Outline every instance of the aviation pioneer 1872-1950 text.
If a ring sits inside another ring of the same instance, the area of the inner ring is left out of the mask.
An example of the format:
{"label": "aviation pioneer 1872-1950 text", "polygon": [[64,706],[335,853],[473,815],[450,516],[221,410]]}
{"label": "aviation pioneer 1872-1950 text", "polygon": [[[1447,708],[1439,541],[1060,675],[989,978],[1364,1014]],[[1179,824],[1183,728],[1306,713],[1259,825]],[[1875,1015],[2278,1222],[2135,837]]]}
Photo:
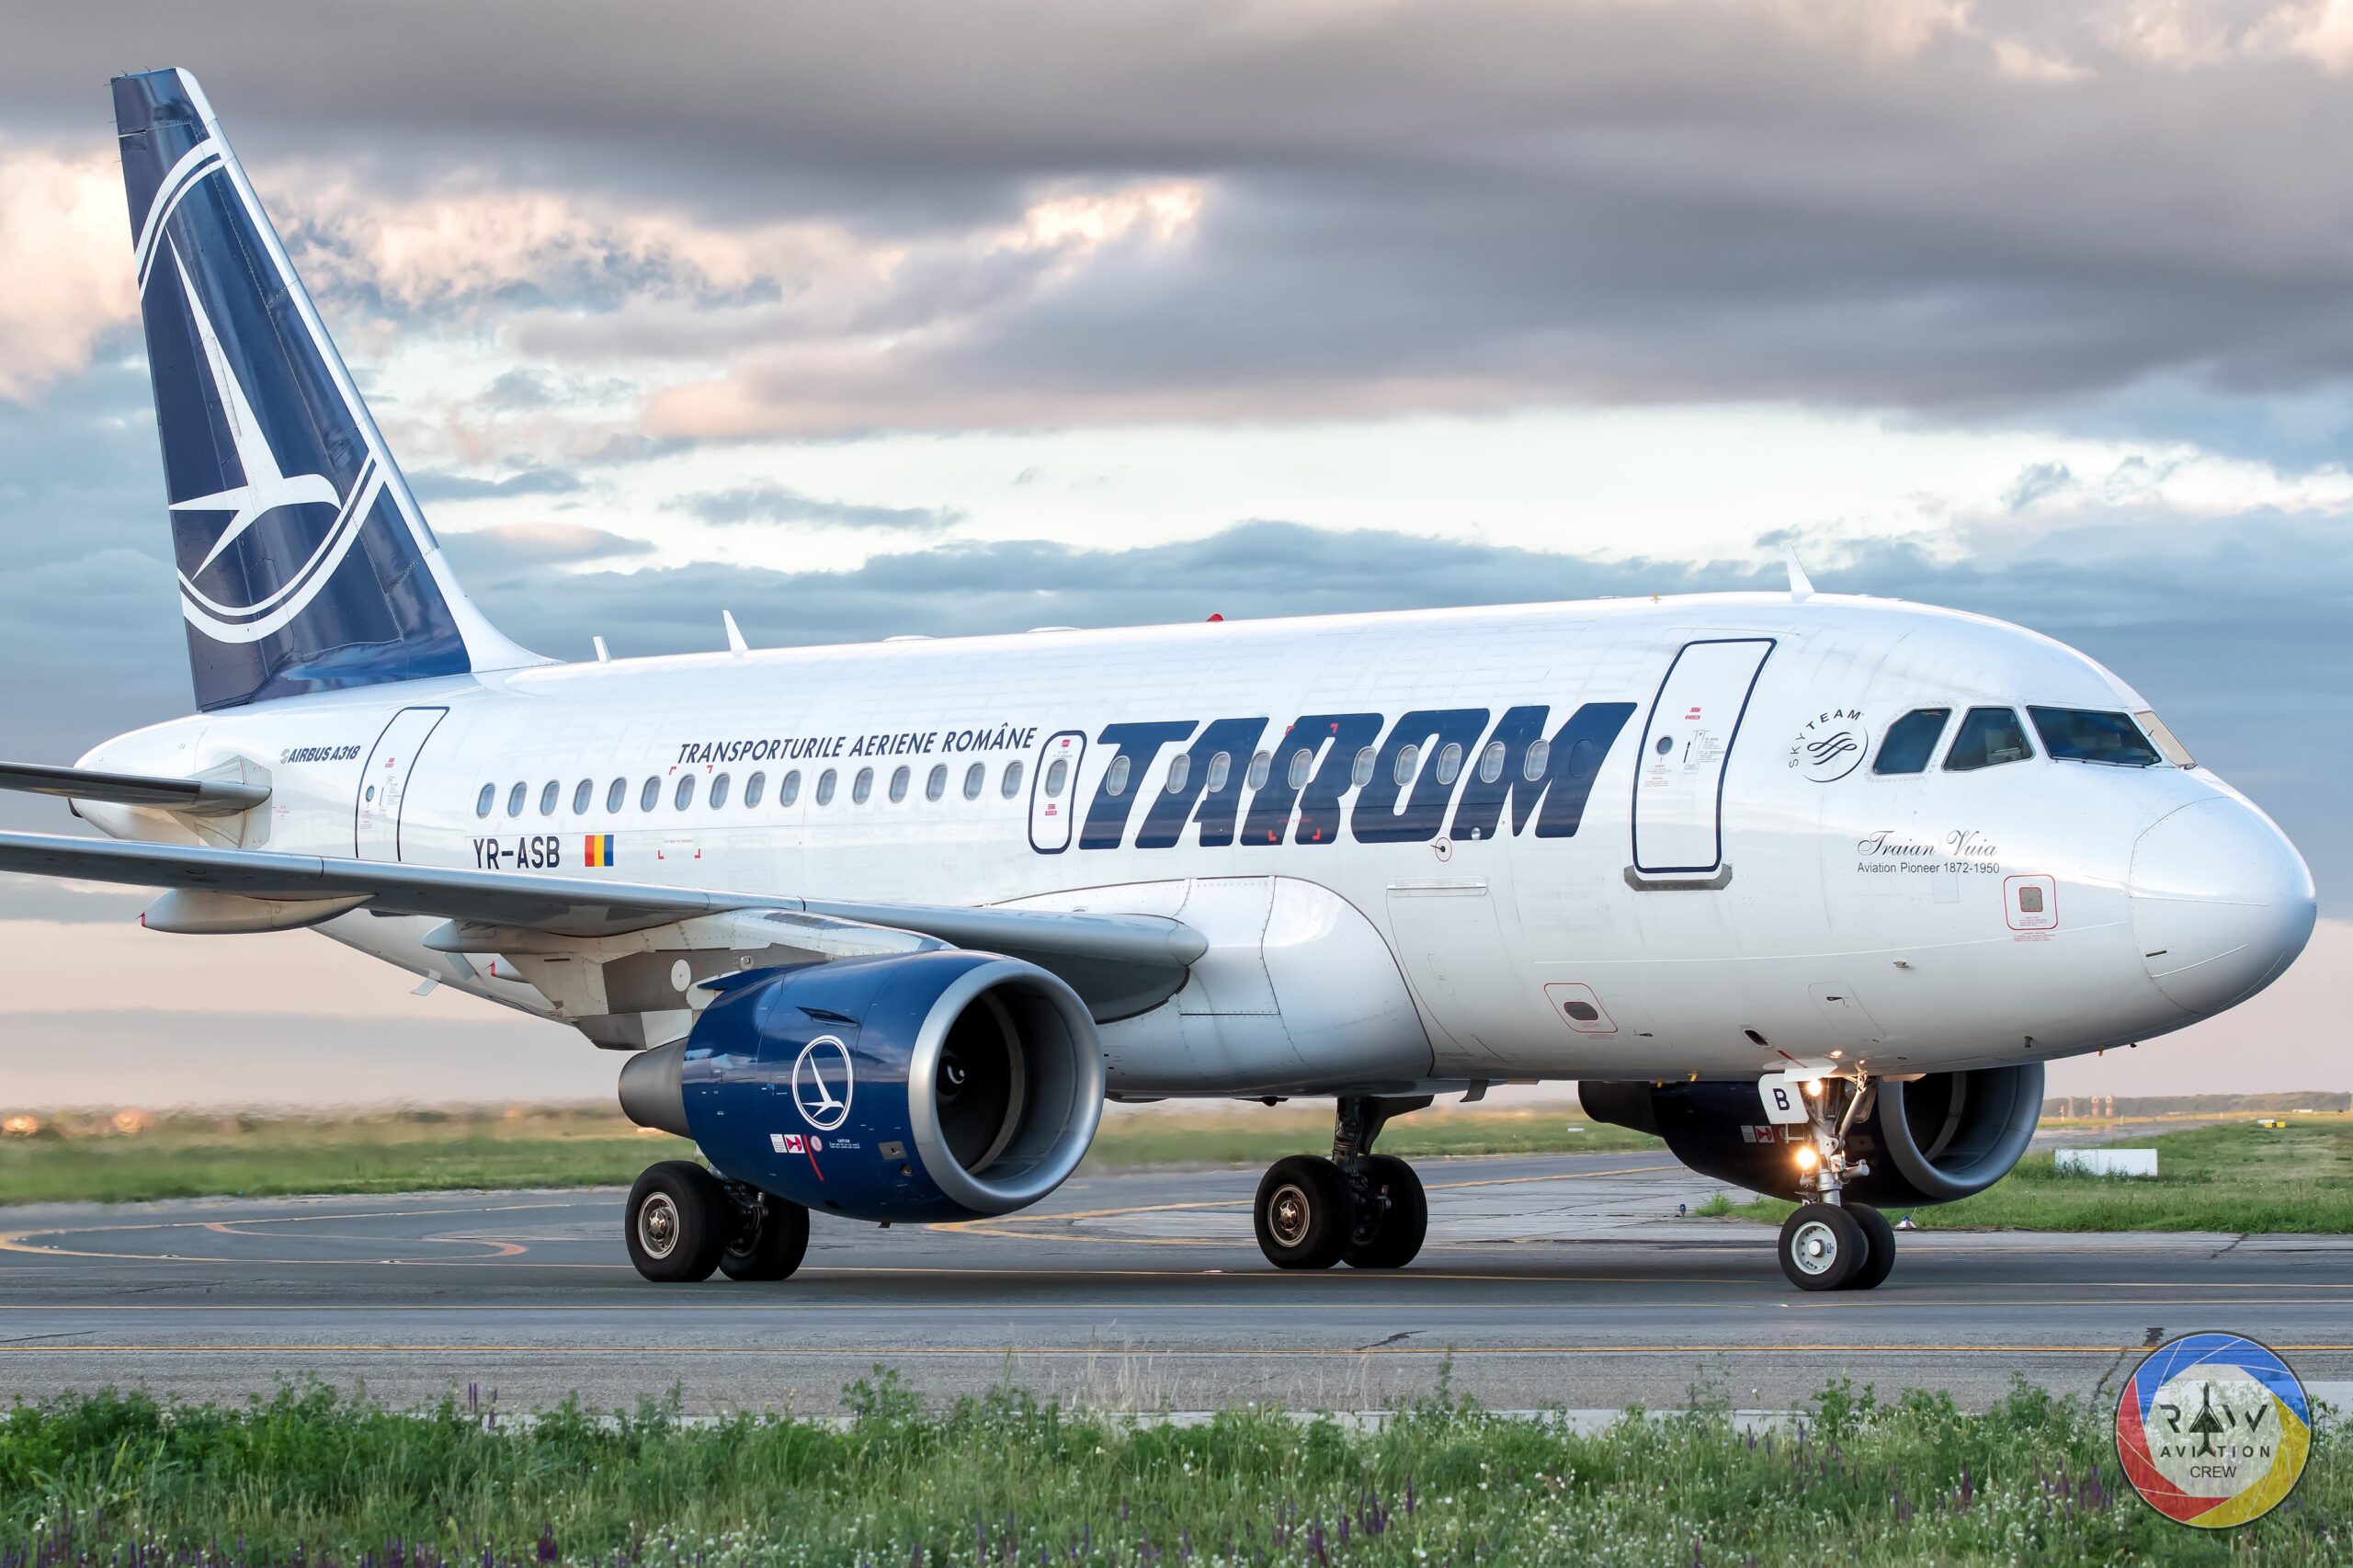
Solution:
{"label": "aviation pioneer 1872-1950 text", "polygon": [[996,1216],[1047,1196],[1086,1153],[1106,1098],[1334,1096],[1333,1153],[1277,1162],[1255,1202],[1260,1246],[1281,1267],[1400,1267],[1423,1244],[1427,1208],[1412,1166],[1374,1149],[1391,1119],[1497,1082],[1572,1079],[1591,1116],[1654,1131],[1691,1167],[1802,1204],[1782,1231],[1781,1267],[1802,1289],[1870,1288],[1888,1276],[1896,1241],[1877,1206],[1945,1201],[1984,1188],[2019,1158],[2037,1122],[2047,1061],[2145,1040],[2231,1007],[2276,978],[2305,945],[2316,907],[2308,869],[2268,817],[2195,760],[2131,689],[2087,656],[2015,625],[1899,602],[1790,590],[753,651],[566,665],[509,642],[468,601],[195,81],[169,69],[112,84],[198,714],[108,740],[71,767],[0,764],[0,785],[58,795],[112,840],[0,834],[0,869],[158,887],[150,929],[221,934],[307,927],[414,972],[566,1025],[616,1053],[627,1114],[694,1141],[706,1161],[656,1164],[631,1193],[624,1240],[649,1279],[782,1278],[801,1261],[812,1210],[870,1222]]}

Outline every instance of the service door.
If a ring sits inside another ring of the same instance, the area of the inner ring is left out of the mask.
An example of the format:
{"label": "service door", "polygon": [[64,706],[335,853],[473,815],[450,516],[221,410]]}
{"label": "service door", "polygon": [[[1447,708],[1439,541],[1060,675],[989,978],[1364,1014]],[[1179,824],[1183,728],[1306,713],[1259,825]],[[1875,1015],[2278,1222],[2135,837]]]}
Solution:
{"label": "service door", "polygon": [[1074,731],[1059,733],[1048,738],[1040,748],[1031,778],[1029,835],[1033,848],[1041,853],[1061,853],[1069,847],[1074,832],[1073,818],[1077,795],[1078,775],[1086,746],[1084,733]]}
{"label": "service door", "polygon": [[1660,687],[1643,737],[1632,811],[1633,868],[1643,874],[1716,872],[1723,860],[1721,830],[1722,782],[1730,754],[1760,669],[1775,644],[1771,638],[1697,641],[1682,647]]}
{"label": "service door", "polygon": [[394,861],[401,859],[400,828],[403,801],[416,758],[432,732],[447,715],[446,708],[407,708],[395,714],[378,738],[360,778],[356,804],[355,853],[358,858]]}

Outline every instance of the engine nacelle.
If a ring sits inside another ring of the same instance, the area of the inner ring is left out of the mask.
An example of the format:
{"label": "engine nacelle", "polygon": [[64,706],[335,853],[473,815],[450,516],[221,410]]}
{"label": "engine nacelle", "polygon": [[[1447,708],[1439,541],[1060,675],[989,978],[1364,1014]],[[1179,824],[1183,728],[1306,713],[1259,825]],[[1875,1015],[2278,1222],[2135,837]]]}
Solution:
{"label": "engine nacelle", "polygon": [[[2033,1062],[1970,1071],[1930,1074],[1912,1081],[1876,1079],[1868,1091],[1872,1098],[1847,1131],[1848,1156],[1869,1163],[1869,1175],[1848,1179],[1845,1192],[1874,1206],[1938,1203],[1971,1196],[2005,1176],[2025,1152],[2039,1120],[2044,1079],[2042,1064]],[[1805,1137],[1806,1128],[1768,1125],[1754,1083],[1580,1083],[1580,1102],[1592,1119],[1662,1136],[1679,1161],[1702,1174],[1770,1196],[1794,1197],[1798,1176],[1790,1140]]]}
{"label": "engine nacelle", "polygon": [[720,1173],[817,1210],[870,1221],[949,1221],[1001,1215],[1041,1199],[1072,1173],[1088,1148],[1101,1116],[1106,1078],[1093,1017],[1069,984],[1035,965],[990,954],[948,949],[754,971],[712,983],[722,993],[701,1014],[687,1040],[633,1056],[621,1072],[620,1103],[632,1120],[692,1138]]}

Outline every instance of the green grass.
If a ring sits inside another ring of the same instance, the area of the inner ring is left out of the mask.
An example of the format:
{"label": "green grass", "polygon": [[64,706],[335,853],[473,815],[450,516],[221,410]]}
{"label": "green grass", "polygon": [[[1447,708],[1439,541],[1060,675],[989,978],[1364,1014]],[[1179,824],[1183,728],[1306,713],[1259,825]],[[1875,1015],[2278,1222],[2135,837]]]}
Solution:
{"label": "green grass", "polygon": [[1719,1398],[1671,1416],[1634,1414],[1597,1435],[1432,1400],[1370,1432],[1241,1408],[1193,1426],[1079,1414],[1002,1392],[933,1415],[880,1373],[852,1388],[846,1424],[744,1415],[690,1426],[659,1404],[601,1419],[570,1406],[519,1421],[453,1402],[407,1415],[304,1387],[238,1408],[168,1407],[113,1392],[20,1405],[0,1421],[0,1560],[64,1565],[201,1560],[206,1565],[380,1563],[404,1568],[563,1563],[631,1565],[1255,1562],[1580,1564],[2343,1562],[2352,1551],[2353,1469],[2338,1432],[2323,1427],[2300,1491],[2267,1519],[2221,1538],[2166,1522],[2124,1487],[2106,1416],[2022,1385],[1984,1415],[1961,1414],[1945,1396],[1914,1392],[1889,1405],[1842,1382],[1824,1392],[1802,1424],[1759,1438],[1738,1434]]}
{"label": "green grass", "polygon": [[[1986,1191],[1954,1203],[1911,1209],[1915,1222],[1924,1229],[2014,1229],[2056,1231],[2192,1231],[2325,1233],[2353,1233],[2353,1118],[2299,1118],[2283,1129],[2262,1129],[2246,1122],[2118,1140],[2126,1146],[2156,1148],[2161,1175],[2154,1178],[2125,1178],[2058,1171],[2049,1153],[2032,1154]],[[1778,1223],[1794,1205],[1779,1199],[1759,1199],[1728,1206],[1720,1212]]]}
{"label": "green grass", "polygon": [[[0,1204],[75,1200],[124,1201],[217,1195],[346,1194],[465,1188],[628,1185],[649,1163],[692,1153],[686,1142],[637,1129],[612,1109],[554,1107],[500,1109],[409,1110],[343,1115],[174,1115],[152,1119],[129,1112],[122,1126],[103,1113],[21,1113],[8,1121],[34,1130],[0,1136]],[[1285,1153],[1329,1148],[1329,1111],[1279,1108],[1173,1115],[1108,1117],[1089,1161],[1101,1169],[1181,1163],[1263,1165]],[[1381,1138],[1382,1150],[1410,1155],[1657,1149],[1656,1140],[1552,1112],[1450,1110],[1400,1119]]]}

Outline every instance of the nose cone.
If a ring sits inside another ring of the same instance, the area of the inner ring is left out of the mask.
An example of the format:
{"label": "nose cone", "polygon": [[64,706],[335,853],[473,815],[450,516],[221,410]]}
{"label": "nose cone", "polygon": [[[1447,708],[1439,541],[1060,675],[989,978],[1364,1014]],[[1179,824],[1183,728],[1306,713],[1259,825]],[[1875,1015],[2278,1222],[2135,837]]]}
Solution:
{"label": "nose cone", "polygon": [[2134,850],[2129,884],[2132,927],[2151,976],[2164,994],[2199,1015],[2221,1012],[2269,983],[2301,953],[2313,927],[2317,907],[2311,873],[2293,846],[2260,812],[2238,800],[2218,797],[2181,807],[2160,818],[2140,836]]}

